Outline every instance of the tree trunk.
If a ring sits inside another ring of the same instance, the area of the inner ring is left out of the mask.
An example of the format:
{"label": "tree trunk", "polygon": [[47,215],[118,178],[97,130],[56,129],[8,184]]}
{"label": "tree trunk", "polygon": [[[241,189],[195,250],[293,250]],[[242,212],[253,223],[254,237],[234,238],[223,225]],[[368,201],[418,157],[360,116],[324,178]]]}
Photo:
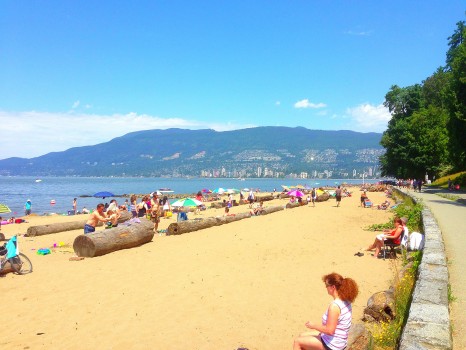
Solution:
{"label": "tree trunk", "polygon": [[[26,237],[31,237],[44,235],[73,230],[84,229],[84,226],[87,220],[77,221],[70,222],[56,223],[45,225],[32,226],[27,229]],[[131,213],[126,211],[122,211],[118,222],[121,223],[130,219],[131,217]]]}
{"label": "tree trunk", "polygon": [[103,230],[95,233],[79,235],[75,240],[73,244],[73,248],[78,257],[95,257],[119,250],[135,247],[151,241],[154,235],[154,224],[150,221],[144,218],[140,218],[141,223],[133,223],[129,226],[123,225],[113,228]]}

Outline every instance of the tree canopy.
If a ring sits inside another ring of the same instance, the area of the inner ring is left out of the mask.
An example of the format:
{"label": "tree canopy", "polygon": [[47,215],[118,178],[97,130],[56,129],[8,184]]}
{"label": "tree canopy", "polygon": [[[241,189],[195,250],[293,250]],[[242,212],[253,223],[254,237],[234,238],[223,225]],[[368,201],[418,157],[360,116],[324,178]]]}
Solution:
{"label": "tree canopy", "polygon": [[382,174],[403,178],[423,178],[426,173],[432,178],[449,172],[460,171],[466,169],[466,28],[465,21],[457,22],[457,27],[453,34],[448,39],[449,48],[446,54],[446,66],[438,68],[435,72],[421,83],[406,87],[392,86],[385,96],[384,104],[389,110],[392,116],[387,129],[383,134],[380,144],[387,150],[380,158]]}

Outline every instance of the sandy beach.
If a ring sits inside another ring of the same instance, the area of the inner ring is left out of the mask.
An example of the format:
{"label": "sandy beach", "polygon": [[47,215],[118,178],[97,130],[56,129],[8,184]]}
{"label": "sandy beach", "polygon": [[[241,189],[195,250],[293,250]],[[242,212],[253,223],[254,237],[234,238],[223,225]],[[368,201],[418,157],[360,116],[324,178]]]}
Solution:
{"label": "sandy beach", "polygon": [[[338,209],[334,200],[282,211],[178,236],[155,236],[151,242],[142,246],[79,261],[71,261],[73,240],[83,232],[78,230],[32,238],[19,236],[19,249],[32,260],[35,272],[22,276],[10,273],[0,279],[4,325],[0,331],[0,348],[5,349],[234,349],[241,347],[251,349],[291,349],[294,337],[307,329],[303,326],[307,320],[319,321],[331,300],[321,280],[322,275],[335,271],[356,280],[361,292],[354,304],[353,322],[359,322],[368,298],[374,293],[388,288],[393,278],[395,267],[390,260],[375,259],[368,254],[358,257],[353,255],[373,242],[375,233],[363,229],[373,223],[384,223],[392,216],[391,212],[359,207],[359,188],[352,187],[353,197],[344,197]],[[74,216],[29,216],[26,223],[1,226],[6,237],[15,234],[24,234],[29,226],[86,219],[87,215]],[[36,254],[37,249],[49,247],[64,242],[64,247],[52,249],[52,254],[41,256]],[[207,209],[197,217],[221,216],[224,209]],[[386,200],[384,193],[368,193],[375,204]],[[160,229],[167,228],[176,218],[161,219]],[[249,210],[246,205],[231,208],[231,214]],[[285,205],[288,201],[276,199],[264,205]]]}

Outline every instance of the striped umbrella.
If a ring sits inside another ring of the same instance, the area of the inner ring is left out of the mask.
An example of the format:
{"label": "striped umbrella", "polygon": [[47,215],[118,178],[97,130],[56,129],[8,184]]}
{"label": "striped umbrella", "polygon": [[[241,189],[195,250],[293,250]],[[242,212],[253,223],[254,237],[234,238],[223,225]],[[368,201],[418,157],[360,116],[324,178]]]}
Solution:
{"label": "striped umbrella", "polygon": [[178,200],[170,205],[173,207],[179,207],[183,206],[190,207],[194,207],[202,205],[203,203],[193,198],[185,198]]}
{"label": "striped umbrella", "polygon": [[10,213],[11,211],[9,207],[8,206],[4,204],[0,204],[0,213]]}

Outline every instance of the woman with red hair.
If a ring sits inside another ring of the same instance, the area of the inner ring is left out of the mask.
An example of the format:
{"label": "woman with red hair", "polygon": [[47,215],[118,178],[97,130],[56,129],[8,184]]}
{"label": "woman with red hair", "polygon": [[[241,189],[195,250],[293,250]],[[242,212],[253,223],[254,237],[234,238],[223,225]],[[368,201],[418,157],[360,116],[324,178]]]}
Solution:
{"label": "woman with red hair", "polygon": [[396,244],[401,244],[401,238],[404,228],[403,221],[399,218],[396,217],[394,220],[394,224],[395,228],[391,231],[387,230],[387,231],[381,234],[377,235],[373,243],[365,250],[370,251],[375,249],[373,257],[377,258],[383,245],[385,240],[392,242]]}
{"label": "woman with red hair", "polygon": [[323,316],[321,323],[316,323],[306,322],[305,326],[309,329],[319,331],[318,335],[313,332],[309,332],[303,333],[294,341],[293,350],[341,350],[346,348],[349,330],[351,325],[352,317],[352,303],[358,295],[358,287],[355,281],[350,278],[343,278],[339,273],[332,273],[322,277],[328,294],[334,299]]}

